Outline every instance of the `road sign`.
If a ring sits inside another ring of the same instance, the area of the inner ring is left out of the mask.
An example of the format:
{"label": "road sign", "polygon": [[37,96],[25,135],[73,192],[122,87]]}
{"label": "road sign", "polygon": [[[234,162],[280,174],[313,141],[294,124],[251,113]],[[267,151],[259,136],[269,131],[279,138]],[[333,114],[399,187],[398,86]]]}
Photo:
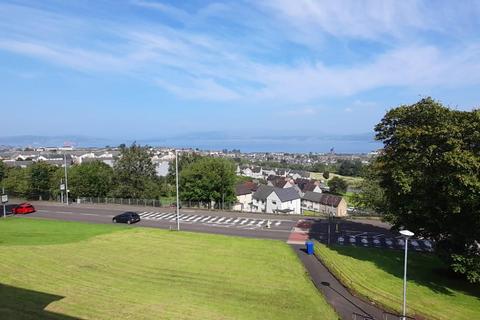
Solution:
{"label": "road sign", "polygon": [[65,184],[60,184],[60,189],[61,191],[65,190]]}
{"label": "road sign", "polygon": [[8,195],[5,194],[1,196],[1,202],[3,203],[7,203],[8,201]]}

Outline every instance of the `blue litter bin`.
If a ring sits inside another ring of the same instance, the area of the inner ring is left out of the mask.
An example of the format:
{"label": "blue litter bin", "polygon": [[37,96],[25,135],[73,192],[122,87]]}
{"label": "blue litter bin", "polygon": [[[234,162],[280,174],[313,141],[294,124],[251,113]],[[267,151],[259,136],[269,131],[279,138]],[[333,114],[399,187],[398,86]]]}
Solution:
{"label": "blue litter bin", "polygon": [[308,241],[304,244],[306,244],[306,251],[308,255],[310,255],[314,254],[314,243],[312,241]]}

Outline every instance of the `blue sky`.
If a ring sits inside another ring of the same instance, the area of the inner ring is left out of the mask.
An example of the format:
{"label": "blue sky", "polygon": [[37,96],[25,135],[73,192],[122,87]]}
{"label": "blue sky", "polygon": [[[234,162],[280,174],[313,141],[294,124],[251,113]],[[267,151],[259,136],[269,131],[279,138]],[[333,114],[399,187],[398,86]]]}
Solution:
{"label": "blue sky", "polygon": [[[0,4],[0,100],[2,119],[2,135],[80,135],[105,138],[146,140],[207,132],[239,137],[270,136],[321,136],[369,133],[388,108],[410,103],[429,95],[452,107],[468,110],[480,104],[480,1],[310,1],[304,0],[252,1],[181,1],[125,0],[67,1],[60,0],[22,1],[2,0]],[[324,151],[325,146],[311,145],[312,151]],[[302,150],[310,148],[307,142]]]}

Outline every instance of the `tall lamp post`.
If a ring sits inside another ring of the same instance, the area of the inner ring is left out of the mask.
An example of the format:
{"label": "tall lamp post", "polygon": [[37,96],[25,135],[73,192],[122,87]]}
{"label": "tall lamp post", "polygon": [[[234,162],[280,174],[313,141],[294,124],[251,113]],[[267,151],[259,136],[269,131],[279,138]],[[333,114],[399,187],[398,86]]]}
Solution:
{"label": "tall lamp post", "polygon": [[403,315],[401,319],[406,320],[406,295],[407,275],[407,263],[408,243],[408,239],[414,235],[414,233],[408,230],[401,230],[400,233],[404,238],[405,240],[405,245],[404,266],[404,270],[403,291]]}
{"label": "tall lamp post", "polygon": [[66,204],[68,207],[69,203],[69,199],[68,192],[69,194],[68,186],[68,182],[67,165],[66,155],[64,152],[64,165],[65,183],[65,188]]}
{"label": "tall lamp post", "polygon": [[178,152],[179,151],[175,150],[175,157],[176,175],[176,213],[177,227],[177,231],[180,231],[179,208],[179,186],[178,167]]}

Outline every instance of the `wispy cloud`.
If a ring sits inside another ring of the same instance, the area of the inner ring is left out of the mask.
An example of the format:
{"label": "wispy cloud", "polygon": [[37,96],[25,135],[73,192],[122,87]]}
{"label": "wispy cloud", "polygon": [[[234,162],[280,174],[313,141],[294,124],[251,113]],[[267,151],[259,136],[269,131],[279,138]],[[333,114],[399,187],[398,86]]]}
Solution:
{"label": "wispy cloud", "polygon": [[[311,104],[324,97],[349,96],[384,87],[453,87],[468,84],[480,84],[480,44],[473,42],[459,41],[450,43],[450,48],[430,42],[423,34],[430,32],[446,35],[449,31],[439,19],[446,19],[445,9],[449,2],[440,4],[440,13],[431,14],[431,5],[422,1],[291,1],[287,0],[271,1],[238,10],[239,4],[210,4],[188,11],[158,1],[146,0],[131,0],[130,4],[145,10],[153,10],[183,23],[180,27],[159,21],[132,22],[126,26],[119,20],[109,17],[85,17],[71,13],[52,12],[35,6],[0,4],[0,12],[5,19],[0,24],[0,50],[28,56],[83,72],[100,72],[139,77],[155,84],[178,97],[191,100],[274,102],[286,105]],[[317,48],[328,36],[346,41],[352,40],[367,41],[369,45],[380,43],[381,49],[372,53],[365,59],[333,63],[321,54],[303,55],[304,48]],[[470,11],[480,13],[479,5],[469,3]],[[276,33],[291,30],[286,40]],[[251,21],[245,18],[248,14],[264,18]],[[292,49],[292,42],[300,43],[303,47]],[[303,114],[312,114],[316,110],[305,108]],[[395,46],[388,44],[391,38],[397,39]],[[211,24],[212,19],[223,24]],[[282,57],[275,52],[285,52]],[[448,19],[455,19],[454,12]],[[24,26],[17,21],[26,21]],[[460,23],[476,24],[470,21]]]}

